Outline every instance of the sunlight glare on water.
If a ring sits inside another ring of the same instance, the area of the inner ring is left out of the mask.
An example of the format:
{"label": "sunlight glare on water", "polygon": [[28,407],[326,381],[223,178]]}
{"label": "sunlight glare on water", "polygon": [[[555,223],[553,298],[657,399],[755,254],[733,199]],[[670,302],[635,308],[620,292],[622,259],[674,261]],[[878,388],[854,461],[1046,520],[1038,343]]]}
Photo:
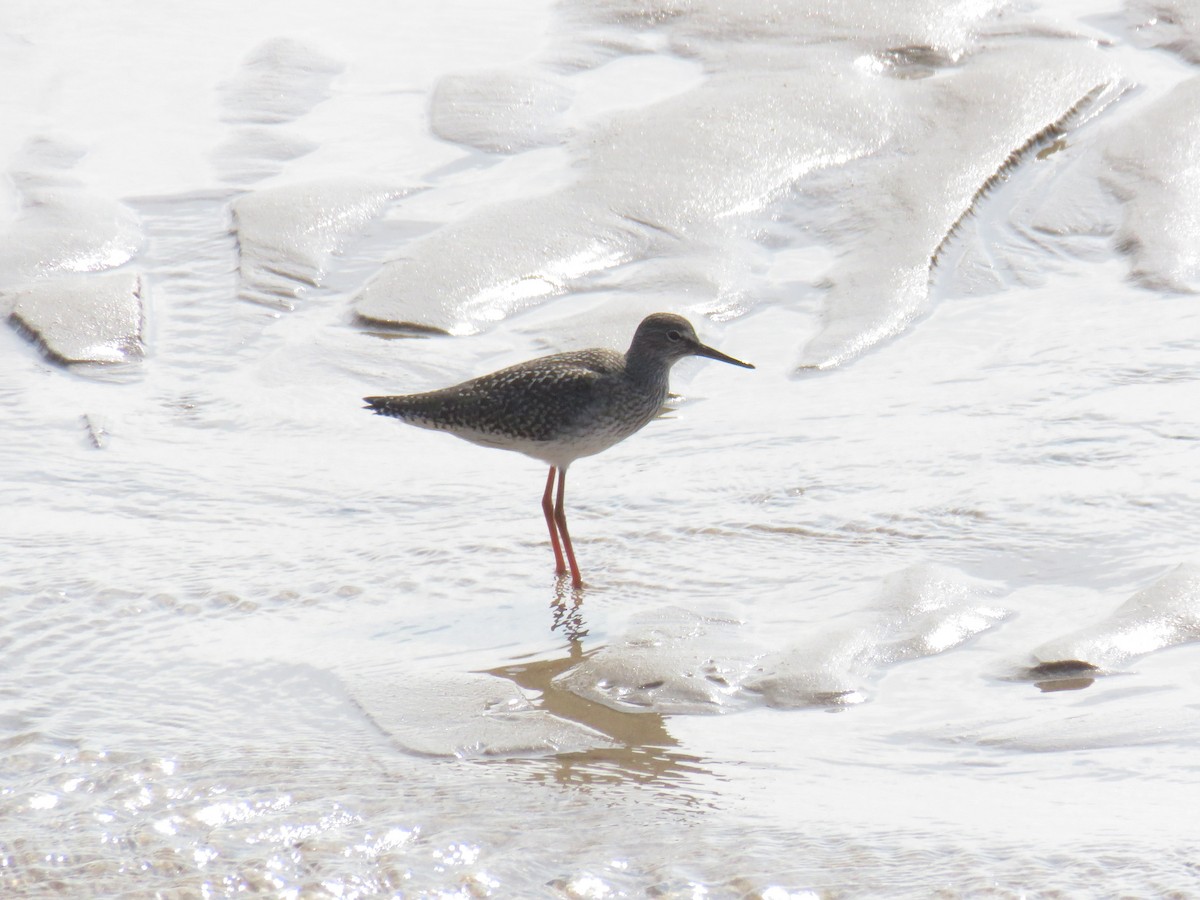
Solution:
{"label": "sunlight glare on water", "polygon": [[[1197,787],[1200,502],[1195,223],[1200,25],[1181,4],[832,4],[382,3],[105,7],[104,15],[51,3],[0,13],[0,234],[0,477],[8,514],[0,519],[0,891],[4,896],[559,897],[1193,896],[1200,892],[1188,819]],[[686,358],[673,369],[669,411],[630,439],[571,466],[567,505],[585,586],[556,580],[541,507],[545,465],[367,414],[360,397],[432,390],[538,355],[595,346],[626,347],[641,317],[665,309],[685,314],[705,341],[757,369]]]}

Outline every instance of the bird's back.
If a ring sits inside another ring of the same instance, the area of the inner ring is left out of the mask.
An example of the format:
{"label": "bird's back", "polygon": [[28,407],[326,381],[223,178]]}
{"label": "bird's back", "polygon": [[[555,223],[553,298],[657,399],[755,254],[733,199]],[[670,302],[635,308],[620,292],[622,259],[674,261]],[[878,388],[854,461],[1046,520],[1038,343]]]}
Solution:
{"label": "bird's back", "polygon": [[421,427],[450,432],[475,443],[515,450],[561,466],[578,457],[599,452],[641,428],[659,412],[666,395],[666,383],[645,385],[629,378],[623,355],[612,350],[582,350],[530,360],[444,389],[409,395],[366,398],[369,407],[380,414],[392,416]]}

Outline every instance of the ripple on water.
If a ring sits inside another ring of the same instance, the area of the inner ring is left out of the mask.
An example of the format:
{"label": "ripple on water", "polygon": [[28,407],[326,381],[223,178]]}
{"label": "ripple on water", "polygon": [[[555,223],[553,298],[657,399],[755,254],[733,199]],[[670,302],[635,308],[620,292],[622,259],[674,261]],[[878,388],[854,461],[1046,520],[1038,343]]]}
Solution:
{"label": "ripple on water", "polygon": [[[220,17],[178,5],[76,5],[76,41],[55,17],[25,3],[17,41],[0,33],[0,73],[32,86],[12,110],[30,138],[0,180],[5,290],[56,267],[136,266],[147,325],[136,378],[93,378],[47,362],[11,328],[0,328],[1,578],[18,586],[0,593],[0,894],[235,896],[878,896],[1195,893],[1194,843],[1184,828],[1196,786],[1194,573],[1161,574],[1193,551],[1197,537],[1194,252],[1196,73],[1103,20],[1042,24],[1043,10],[994,4],[592,3],[543,4],[475,4],[464,17],[396,3],[383,29],[377,7],[351,1],[331,11],[244,3]],[[434,435],[397,432],[358,409],[361,395],[444,384],[542,352],[620,340],[647,305],[701,314],[760,367],[749,382],[679,366],[688,401],[638,437],[579,468],[576,540],[591,584],[575,597],[555,586],[537,503],[545,470]],[[1196,23],[1176,0],[1155,0],[1168,13],[1142,31],[1174,52],[1195,44]],[[1040,690],[989,675],[1032,647]],[[93,121],[121,122],[76,147],[35,136]],[[383,340],[362,316],[419,324],[425,340]],[[428,129],[493,148],[544,146],[503,160],[438,141]],[[810,366],[860,357],[809,379],[788,376],[805,342]],[[162,197],[99,197],[124,177],[120,196],[173,184]],[[306,43],[276,36],[282,21],[303,25]],[[337,182],[350,171],[375,172],[386,184]]]}

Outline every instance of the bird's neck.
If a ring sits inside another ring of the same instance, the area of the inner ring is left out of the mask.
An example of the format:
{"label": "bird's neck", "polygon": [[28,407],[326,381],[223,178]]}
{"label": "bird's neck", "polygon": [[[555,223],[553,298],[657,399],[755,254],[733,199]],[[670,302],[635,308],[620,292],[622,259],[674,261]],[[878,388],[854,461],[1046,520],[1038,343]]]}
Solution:
{"label": "bird's neck", "polygon": [[674,360],[669,360],[658,354],[639,351],[638,347],[630,347],[625,356],[625,366],[627,374],[634,381],[656,385],[661,384],[665,391],[668,382],[670,369]]}

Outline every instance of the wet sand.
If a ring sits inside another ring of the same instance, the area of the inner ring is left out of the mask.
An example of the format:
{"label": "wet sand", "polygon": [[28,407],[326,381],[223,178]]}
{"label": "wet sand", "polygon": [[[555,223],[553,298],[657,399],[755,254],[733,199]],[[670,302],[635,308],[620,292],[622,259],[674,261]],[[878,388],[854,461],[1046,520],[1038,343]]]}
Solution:
{"label": "wet sand", "polygon": [[[1192,254],[1194,23],[1183,10],[1047,5],[1026,11],[843,8],[732,16],[714,4],[649,18],[597,3],[389,11],[352,7],[179,10],[148,23],[132,7],[63,27],[32,8],[0,24],[12,127],[0,148],[8,179],[0,206],[0,442],[0,643],[7,684],[0,697],[0,888],[6,896],[781,896],[1200,895],[1187,820],[1197,786],[1200,486],[1195,474],[1197,271]],[[546,352],[626,343],[639,317],[658,308],[687,314],[706,341],[759,366],[747,373],[687,360],[675,368],[673,411],[624,443],[571,468],[571,527],[586,586],[556,583],[539,502],[546,472],[539,463],[369,416],[359,397],[436,388]],[[214,49],[205,59],[181,52],[187,30]],[[153,24],[161,42],[124,43]],[[133,88],[117,58],[140,61]]]}

